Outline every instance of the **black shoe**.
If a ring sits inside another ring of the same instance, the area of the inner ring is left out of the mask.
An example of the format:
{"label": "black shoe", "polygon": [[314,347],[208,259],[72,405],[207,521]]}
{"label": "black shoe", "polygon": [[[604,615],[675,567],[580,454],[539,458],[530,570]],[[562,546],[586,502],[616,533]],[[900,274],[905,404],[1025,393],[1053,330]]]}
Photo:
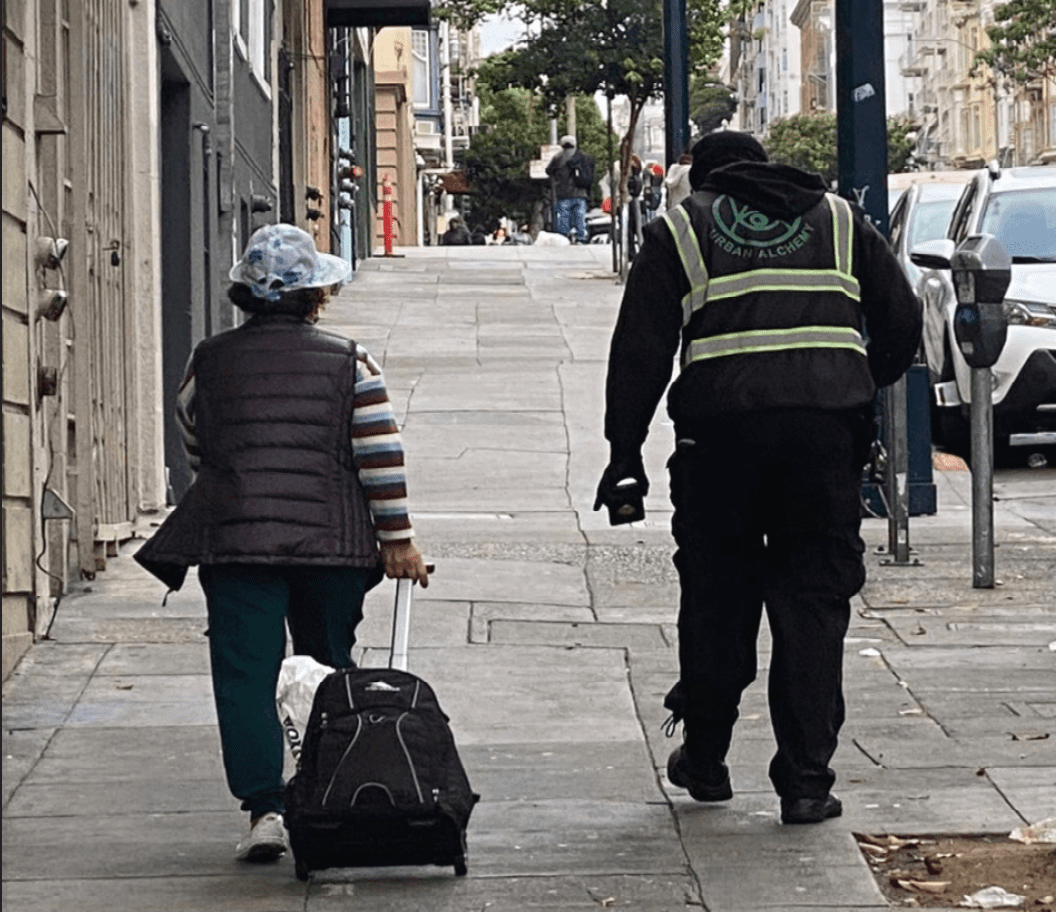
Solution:
{"label": "black shoe", "polygon": [[828,819],[842,816],[842,804],[836,796],[830,794],[822,798],[815,798],[781,799],[781,820],[783,824],[809,824],[818,823]]}
{"label": "black shoe", "polygon": [[668,780],[675,786],[687,789],[695,800],[705,802],[715,802],[729,800],[734,796],[728,769],[724,763],[716,762],[707,765],[702,769],[690,769],[690,762],[683,745],[673,751],[668,760],[667,769]]}

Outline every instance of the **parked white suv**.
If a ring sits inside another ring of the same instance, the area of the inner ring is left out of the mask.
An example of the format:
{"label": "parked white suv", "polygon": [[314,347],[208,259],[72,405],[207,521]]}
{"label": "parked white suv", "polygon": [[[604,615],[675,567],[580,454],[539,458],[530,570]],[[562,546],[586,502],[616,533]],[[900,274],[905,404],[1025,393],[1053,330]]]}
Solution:
{"label": "parked white suv", "polygon": [[967,455],[969,444],[968,405],[970,401],[970,370],[955,342],[952,323],[956,300],[950,270],[927,268],[924,258],[930,255],[947,259],[968,235],[988,233],[1000,240],[1012,256],[1012,279],[1003,304],[1009,325],[1006,344],[993,369],[995,455],[1006,459],[1014,452],[1056,454],[1056,168],[1048,166],[1000,169],[994,164],[977,172],[964,189],[954,209],[945,238],[914,246],[911,257],[922,270],[916,288],[924,309],[923,347],[933,390],[933,440],[952,453]]}

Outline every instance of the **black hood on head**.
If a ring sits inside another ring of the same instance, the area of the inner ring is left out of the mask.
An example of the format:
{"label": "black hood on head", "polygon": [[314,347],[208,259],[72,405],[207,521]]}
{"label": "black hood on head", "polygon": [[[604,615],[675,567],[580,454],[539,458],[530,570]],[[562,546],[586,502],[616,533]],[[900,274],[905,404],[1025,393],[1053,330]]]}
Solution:
{"label": "black hood on head", "polygon": [[820,202],[827,189],[821,176],[787,165],[766,162],[742,161],[711,170],[699,189],[729,195],[771,217],[788,220],[804,214]]}
{"label": "black hood on head", "polygon": [[754,136],[739,131],[723,130],[704,135],[692,148],[692,164],[689,175],[691,187],[695,190],[700,189],[710,171],[736,162],[747,161],[765,162],[769,160],[766,150]]}

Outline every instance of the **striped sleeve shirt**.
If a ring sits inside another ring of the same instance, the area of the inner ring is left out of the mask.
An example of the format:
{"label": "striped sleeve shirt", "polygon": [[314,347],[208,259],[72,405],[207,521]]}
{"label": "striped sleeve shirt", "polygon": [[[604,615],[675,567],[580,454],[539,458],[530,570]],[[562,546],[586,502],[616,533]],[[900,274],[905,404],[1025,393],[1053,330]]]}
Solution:
{"label": "striped sleeve shirt", "polygon": [[[395,416],[380,367],[364,347],[357,344],[355,364],[356,375],[351,435],[353,462],[370,510],[378,541],[395,541],[413,538],[414,534],[409,514],[404,453]],[[195,427],[195,380],[192,360],[189,364],[177,396],[176,411],[182,444],[192,473],[198,473],[201,457]]]}

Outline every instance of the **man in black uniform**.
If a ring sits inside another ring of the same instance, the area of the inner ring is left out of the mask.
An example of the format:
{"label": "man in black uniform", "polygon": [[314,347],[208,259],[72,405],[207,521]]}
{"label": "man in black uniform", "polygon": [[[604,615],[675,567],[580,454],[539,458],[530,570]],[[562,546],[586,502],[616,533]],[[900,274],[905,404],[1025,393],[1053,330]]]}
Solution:
{"label": "man in black uniform", "polygon": [[640,454],[652,416],[669,382],[674,358],[680,351],[681,371],[668,393],[668,409],[675,426],[676,450],[669,463],[681,601],[678,623],[680,678],[664,703],[684,725],[684,743],[669,757],[668,779],[700,801],[724,801],[733,795],[726,759],[742,691],[757,675],[756,641],[764,603],[773,639],[768,698],[778,748],[769,768],[784,823],[815,823],[841,814],[841,803],[830,791],[836,775],[829,767],[843,720],[842,653],[852,597],[864,583],[859,498],[860,476],[872,439],[875,388],[894,382],[913,361],[921,333],[920,306],[884,238],[843,199],[827,193],[820,176],[769,162],[762,146],[746,133],[724,132],[707,135],[694,148],[691,197],[646,227],[644,243],[628,279],[609,357],[605,431],[611,450],[594,509],[619,501],[618,482],[634,477],[643,495],[649,487]]}

